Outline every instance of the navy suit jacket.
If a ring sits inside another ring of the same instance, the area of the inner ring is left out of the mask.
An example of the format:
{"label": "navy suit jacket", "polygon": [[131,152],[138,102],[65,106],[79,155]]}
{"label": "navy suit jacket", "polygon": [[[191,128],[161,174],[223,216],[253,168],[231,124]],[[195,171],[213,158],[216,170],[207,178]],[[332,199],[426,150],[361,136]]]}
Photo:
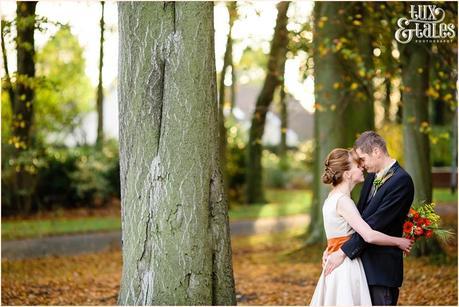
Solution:
{"label": "navy suit jacket", "polygon": [[[403,232],[403,225],[414,197],[414,187],[413,182],[409,174],[396,162],[391,168],[394,173],[377,191],[373,198],[367,204],[367,201],[375,175],[374,173],[368,174],[365,179],[357,206],[360,213],[364,221],[373,229],[391,236],[401,237]],[[346,255],[351,259],[361,257],[365,272],[368,284],[389,287],[401,287],[403,279],[403,257],[402,252],[398,247],[392,246],[382,246],[366,243],[358,233],[354,233],[351,237],[341,248]]]}

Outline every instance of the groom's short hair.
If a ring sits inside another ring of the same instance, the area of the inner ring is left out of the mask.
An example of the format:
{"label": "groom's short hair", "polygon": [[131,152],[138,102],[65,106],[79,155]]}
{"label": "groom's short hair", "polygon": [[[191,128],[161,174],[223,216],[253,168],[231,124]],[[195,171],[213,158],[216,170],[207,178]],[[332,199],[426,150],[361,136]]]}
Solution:
{"label": "groom's short hair", "polygon": [[359,149],[364,152],[364,153],[369,154],[372,152],[373,148],[377,147],[381,150],[386,154],[388,154],[388,153],[385,140],[378,134],[376,132],[372,131],[365,131],[358,137],[354,144],[354,149]]}

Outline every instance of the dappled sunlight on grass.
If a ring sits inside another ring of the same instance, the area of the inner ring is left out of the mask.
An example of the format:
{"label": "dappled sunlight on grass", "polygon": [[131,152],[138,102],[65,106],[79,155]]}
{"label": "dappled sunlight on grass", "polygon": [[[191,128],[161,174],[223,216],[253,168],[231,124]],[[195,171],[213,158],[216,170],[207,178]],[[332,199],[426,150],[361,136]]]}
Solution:
{"label": "dappled sunlight on grass", "polygon": [[231,220],[251,219],[269,217],[276,217],[300,214],[307,214],[310,208],[312,196],[312,192],[309,190],[287,190],[269,189],[266,193],[267,204],[253,204],[249,205],[231,204],[229,214]]}

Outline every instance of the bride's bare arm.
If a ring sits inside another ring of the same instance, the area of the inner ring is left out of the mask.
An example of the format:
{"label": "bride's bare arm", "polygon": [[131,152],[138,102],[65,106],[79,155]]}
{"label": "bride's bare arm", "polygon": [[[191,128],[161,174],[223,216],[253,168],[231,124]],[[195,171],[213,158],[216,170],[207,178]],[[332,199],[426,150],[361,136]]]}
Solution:
{"label": "bride's bare arm", "polygon": [[409,251],[411,247],[412,243],[409,239],[391,236],[385,234],[381,232],[373,230],[362,218],[354,203],[351,198],[345,197],[341,197],[337,203],[337,211],[350,225],[366,242],[377,245],[390,246],[396,246],[405,251]]}

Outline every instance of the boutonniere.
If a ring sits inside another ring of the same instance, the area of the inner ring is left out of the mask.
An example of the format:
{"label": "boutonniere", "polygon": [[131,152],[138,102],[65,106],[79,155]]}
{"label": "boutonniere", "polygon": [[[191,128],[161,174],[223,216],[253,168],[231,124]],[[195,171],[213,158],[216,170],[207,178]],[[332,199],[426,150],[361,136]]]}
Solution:
{"label": "boutonniere", "polygon": [[393,176],[394,172],[395,171],[390,171],[386,173],[382,178],[376,179],[373,182],[374,187],[375,185],[375,191],[379,189],[389,178]]}

